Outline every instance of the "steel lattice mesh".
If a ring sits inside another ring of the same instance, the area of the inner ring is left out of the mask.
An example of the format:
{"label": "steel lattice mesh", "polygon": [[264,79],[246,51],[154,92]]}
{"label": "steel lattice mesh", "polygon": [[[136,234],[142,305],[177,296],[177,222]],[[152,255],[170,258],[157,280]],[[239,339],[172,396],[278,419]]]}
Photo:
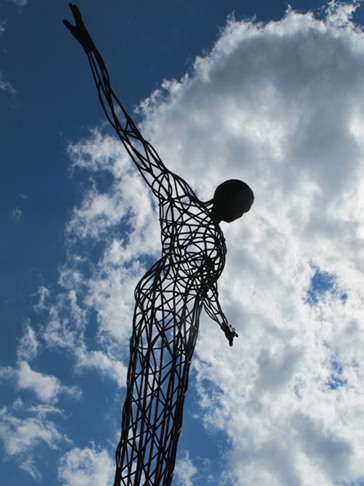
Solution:
{"label": "steel lattice mesh", "polygon": [[136,287],[132,338],[131,338],[126,400],[123,408],[121,437],[116,453],[117,466],[115,484],[136,485],[167,485],[171,483],[176,456],[178,439],[181,431],[184,400],[187,392],[189,369],[197,337],[200,314],[203,306],[211,318],[219,323],[231,341],[234,334],[220,308],[216,283],[224,267],[226,251],[225,242],[221,229],[211,219],[212,202],[202,203],[185,181],[167,169],[152,146],[145,140],[111,89],[107,71],[99,52],[94,50],[88,56],[101,103],[108,119],[137,167],[159,201],[162,244],[162,258],[152,266]]}
{"label": "steel lattice mesh", "polygon": [[130,360],[127,379],[127,392],[122,415],[122,429],[120,441],[116,451],[116,471],[114,485],[169,485],[172,480],[178,441],[181,430],[184,400],[187,392],[189,371],[198,333],[200,314],[203,307],[211,318],[219,324],[231,344],[236,334],[235,329],[229,325],[218,301],[217,281],[225,265],[226,249],[224,237],[219,225],[211,216],[213,201],[205,203],[199,200],[191,188],[184,180],[167,169],[154,149],[143,137],[111,88],[108,72],[102,59],[84,25],[80,13],[75,5],[69,4],[76,20],[76,27],[64,20],[65,25],[82,45],[87,54],[101,104],[106,116],[126,150],[159,202],[161,232],[162,256],[143,277],[135,289],[135,308],[133,320],[133,331],[130,343]]}

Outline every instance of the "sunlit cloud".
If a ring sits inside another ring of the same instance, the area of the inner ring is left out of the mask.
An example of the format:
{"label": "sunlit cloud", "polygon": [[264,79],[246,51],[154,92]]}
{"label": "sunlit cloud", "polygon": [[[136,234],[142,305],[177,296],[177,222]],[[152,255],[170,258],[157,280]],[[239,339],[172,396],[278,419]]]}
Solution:
{"label": "sunlit cloud", "polygon": [[185,453],[184,457],[181,457],[177,462],[175,468],[174,476],[176,481],[178,485],[185,486],[193,486],[193,478],[196,474],[198,470],[194,465],[188,453]]}
{"label": "sunlit cloud", "polygon": [[94,447],[84,449],[74,448],[67,453],[61,460],[58,470],[58,477],[65,486],[87,486],[93,484],[100,486],[106,486],[112,483],[114,478],[114,462],[105,450],[98,450]]}
{"label": "sunlit cloud", "polygon": [[[33,455],[33,451],[39,444],[45,444],[51,449],[57,449],[61,442],[69,442],[69,440],[59,432],[56,425],[51,421],[45,418],[45,410],[39,415],[22,418],[18,417],[5,407],[0,409],[0,438],[3,443],[5,453],[7,457],[12,457],[18,462],[18,466],[23,469],[36,480],[40,480],[42,476],[39,470],[37,469]],[[57,409],[51,409],[47,413],[58,413]]]}
{"label": "sunlit cloud", "polygon": [[30,361],[36,357],[39,351],[40,344],[37,338],[37,335],[33,328],[27,323],[22,337],[21,338],[17,350],[17,356],[19,360],[23,360]]}
{"label": "sunlit cloud", "polygon": [[17,371],[17,384],[20,390],[30,390],[36,395],[38,399],[44,402],[57,402],[58,396],[61,392],[66,393],[77,399],[81,397],[81,392],[75,387],[69,387],[62,385],[59,379],[52,375],[47,375],[34,371],[26,361],[20,361],[18,370]]}

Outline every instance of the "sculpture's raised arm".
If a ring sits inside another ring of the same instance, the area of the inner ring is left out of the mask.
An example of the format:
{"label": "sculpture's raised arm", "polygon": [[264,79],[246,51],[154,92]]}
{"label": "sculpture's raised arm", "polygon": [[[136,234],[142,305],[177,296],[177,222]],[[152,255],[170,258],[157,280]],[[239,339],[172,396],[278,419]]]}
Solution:
{"label": "sculpture's raised arm", "polygon": [[129,115],[111,88],[109,76],[103,58],[96,48],[82,20],[82,16],[76,5],[70,4],[70,8],[74,16],[75,26],[64,20],[64,24],[83,47],[88,57],[90,65],[102,108],[107,118],[119,137],[129,155],[156,196],[161,199],[167,198],[172,195],[185,195],[194,196],[192,189],[184,180],[167,169],[157,153],[150,143],[145,140]]}

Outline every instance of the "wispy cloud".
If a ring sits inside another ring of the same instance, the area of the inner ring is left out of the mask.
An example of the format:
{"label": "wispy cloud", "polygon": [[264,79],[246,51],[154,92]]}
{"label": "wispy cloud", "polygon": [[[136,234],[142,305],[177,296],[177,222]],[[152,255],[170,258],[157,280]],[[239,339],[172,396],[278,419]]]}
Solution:
{"label": "wispy cloud", "polygon": [[[55,406],[62,394],[73,401],[81,399],[81,390],[75,386],[66,386],[56,376],[35,371],[28,362],[34,360],[38,355],[41,349],[39,338],[31,326],[27,323],[17,349],[17,362],[16,367],[0,367],[0,380],[15,388],[18,396],[15,402],[8,406],[2,406],[0,410],[0,438],[3,443],[5,455],[14,459],[20,468],[25,470],[33,479],[40,481],[42,476],[36,464],[36,450],[41,444],[45,444],[51,449],[57,449],[62,444],[69,444],[70,440],[61,431],[54,416],[64,416],[63,411]],[[24,392],[31,394],[27,396]]]}
{"label": "wispy cloud", "polygon": [[[8,92],[12,94],[16,93],[16,90],[6,78],[4,74],[0,71],[0,90],[3,90]],[[0,33],[1,35],[1,30]]]}
{"label": "wispy cloud", "polygon": [[194,465],[190,457],[189,453],[185,453],[184,457],[182,457],[177,461],[175,469],[174,476],[178,484],[182,486],[193,486],[193,478],[196,474],[198,470]]}
{"label": "wispy cloud", "polygon": [[[45,444],[51,449],[57,449],[61,442],[68,442],[67,437],[61,435],[56,426],[53,422],[45,418],[46,412],[44,408],[39,415],[35,409],[31,412],[36,412],[34,416],[29,416],[25,418],[20,418],[16,416],[14,412],[4,407],[0,409],[0,438],[3,443],[6,456],[12,457],[18,462],[18,466],[23,469],[36,480],[41,480],[41,474],[35,464],[33,453],[34,449],[41,443]],[[46,413],[60,413],[57,409],[52,408]]]}
{"label": "wispy cloud", "polygon": [[77,399],[81,397],[81,392],[75,387],[71,387],[71,388],[61,384],[60,380],[56,377],[52,375],[48,375],[34,371],[26,361],[20,361],[18,365],[19,367],[17,371],[17,382],[19,389],[24,389],[32,391],[38,399],[44,402],[49,402],[53,403],[56,402],[60,393],[66,393]]}
{"label": "wispy cloud", "polygon": [[38,341],[36,333],[29,323],[27,323],[24,331],[23,335],[20,340],[17,351],[17,356],[19,360],[23,360],[30,361],[36,357],[39,351],[40,345],[39,341]]}
{"label": "wispy cloud", "polygon": [[7,0],[9,1],[16,4],[16,5],[23,6],[27,5],[29,1],[30,0]]}
{"label": "wispy cloud", "polygon": [[99,450],[94,447],[84,449],[74,448],[65,455],[61,461],[58,471],[58,477],[65,486],[85,486],[95,484],[102,486],[106,486],[112,483],[114,478],[114,462],[105,450]]}
{"label": "wispy cloud", "polygon": [[0,37],[5,30],[5,26],[7,22],[6,20],[2,19],[0,19]]}
{"label": "wispy cloud", "polygon": [[[1,71],[0,72],[0,90],[6,91],[12,94],[15,94],[16,92],[15,88],[12,86],[10,82],[6,79],[6,75]],[[1,19],[0,17],[0,37],[5,31],[5,27],[7,23],[7,19]],[[13,211],[17,211],[17,208],[16,210]]]}

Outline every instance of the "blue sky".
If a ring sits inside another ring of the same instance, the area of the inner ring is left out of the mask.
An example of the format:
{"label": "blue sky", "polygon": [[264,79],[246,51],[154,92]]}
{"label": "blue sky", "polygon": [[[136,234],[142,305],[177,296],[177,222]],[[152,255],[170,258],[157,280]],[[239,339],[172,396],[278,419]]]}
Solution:
{"label": "blue sky", "polygon": [[[231,349],[220,330],[204,315],[192,369],[174,482],[178,485],[364,485],[363,455],[364,347],[363,299],[364,119],[364,11],[360,2],[341,4],[311,1],[258,1],[79,1],[77,5],[108,67],[115,91],[169,167],[187,180],[203,199],[209,199],[219,181],[240,177],[252,186],[257,199],[250,213],[237,223],[223,226],[228,246],[228,262],[220,283],[220,304],[240,335]],[[153,200],[103,119],[84,52],[62,24],[62,18],[72,19],[67,2],[6,1],[0,3],[0,165],[1,268],[0,411],[1,475],[4,485],[107,485],[112,481],[124,393],[135,283],[160,253],[158,221]]]}

